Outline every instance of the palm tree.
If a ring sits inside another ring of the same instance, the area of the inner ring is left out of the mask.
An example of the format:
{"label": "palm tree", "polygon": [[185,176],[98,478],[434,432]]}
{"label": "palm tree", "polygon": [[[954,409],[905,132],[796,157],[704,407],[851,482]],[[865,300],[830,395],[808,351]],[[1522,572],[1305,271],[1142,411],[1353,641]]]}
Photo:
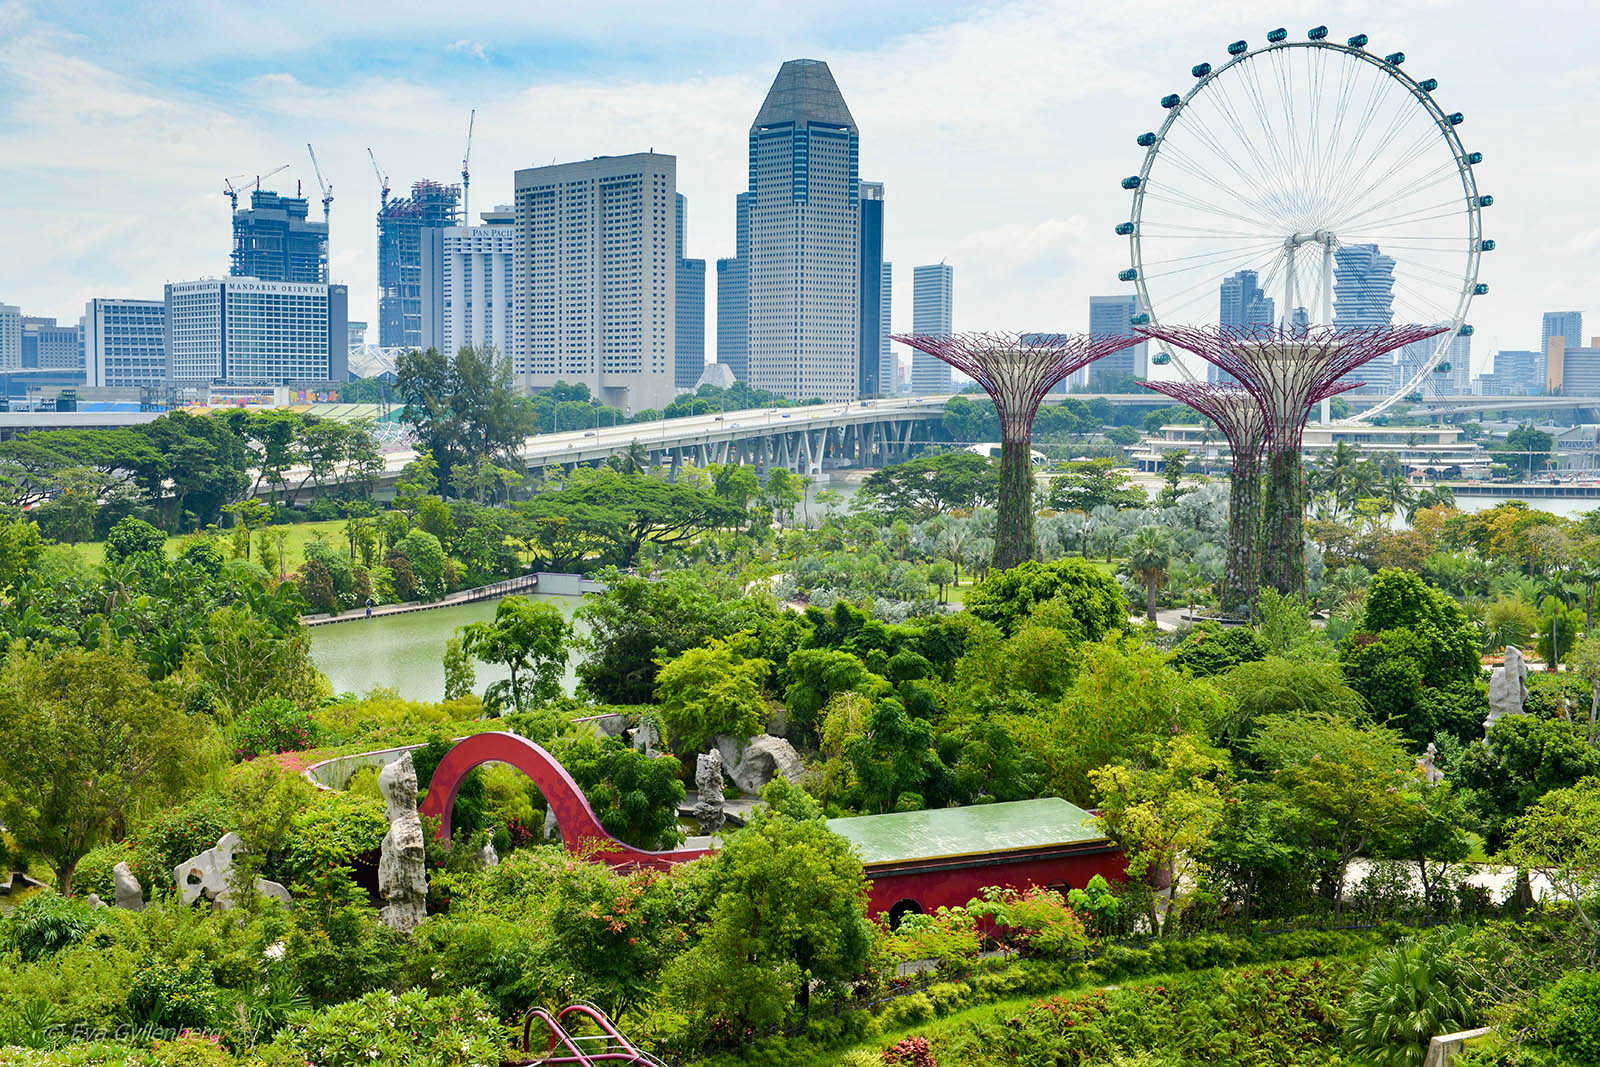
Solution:
{"label": "palm tree", "polygon": [[1381,486],[1382,498],[1388,505],[1390,514],[1404,514],[1408,521],[1415,514],[1416,490],[1402,473],[1394,473],[1385,479]]}
{"label": "palm tree", "polygon": [[1147,619],[1156,620],[1157,593],[1166,583],[1171,563],[1172,534],[1165,526],[1140,526],[1127,543],[1129,572],[1145,586],[1147,602]]}

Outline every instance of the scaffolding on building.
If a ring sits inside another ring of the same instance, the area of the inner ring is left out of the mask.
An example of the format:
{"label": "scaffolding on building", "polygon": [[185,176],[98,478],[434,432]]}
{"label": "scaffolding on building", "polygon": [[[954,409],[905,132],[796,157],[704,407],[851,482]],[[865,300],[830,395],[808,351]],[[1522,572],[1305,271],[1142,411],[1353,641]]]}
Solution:
{"label": "scaffolding on building", "polygon": [[422,229],[461,226],[461,186],[424,180],[413,183],[410,197],[386,201],[378,215],[378,316],[379,344],[383,347],[418,348],[422,346]]}

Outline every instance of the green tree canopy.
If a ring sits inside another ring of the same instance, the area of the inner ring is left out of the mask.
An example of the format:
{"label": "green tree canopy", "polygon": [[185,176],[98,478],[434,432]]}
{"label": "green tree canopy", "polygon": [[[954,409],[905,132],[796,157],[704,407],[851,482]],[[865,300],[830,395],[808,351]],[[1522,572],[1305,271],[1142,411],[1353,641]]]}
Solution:
{"label": "green tree canopy", "polygon": [[1068,608],[1072,622],[1081,629],[1072,636],[1080,640],[1097,641],[1109,634],[1128,630],[1127,603],[1120,587],[1115,580],[1091,563],[1076,557],[1045,563],[1028,561],[1004,571],[992,574],[968,593],[965,601],[967,609],[974,616],[994,624],[1008,635],[1022,618],[1046,601],[1058,600]]}
{"label": "green tree canopy", "polygon": [[404,404],[400,417],[414,428],[422,448],[430,452],[438,466],[439,485],[453,487],[452,473],[458,465],[470,465],[480,458],[502,460],[501,466],[514,466],[513,456],[525,437],[535,430],[533,407],[514,388],[510,360],[492,347],[465,347],[452,358],[435,350],[403,352],[396,361],[397,391]]}
{"label": "green tree canopy", "polygon": [[761,686],[774,665],[768,660],[743,656],[740,641],[710,638],[704,646],[685,650],[669,661],[658,661],[656,691],[661,717],[669,732],[673,751],[684,757],[706,750],[714,734],[726,734],[744,740],[762,731],[768,711]]}
{"label": "green tree canopy", "polygon": [[489,685],[484,698],[486,706],[497,712],[509,708],[522,713],[560,698],[561,686],[568,659],[573,628],[559,609],[548,603],[537,603],[524,596],[510,596],[499,600],[493,621],[466,624],[461,633],[465,652],[484,662],[506,665],[510,673],[509,679]]}
{"label": "green tree canopy", "polygon": [[965,450],[930,454],[874,471],[862,484],[851,503],[852,509],[871,510],[881,515],[920,521],[954,510],[993,506],[998,490],[998,472],[993,460]]}
{"label": "green tree canopy", "polygon": [[214,735],[203,719],[190,719],[154,688],[146,672],[126,648],[62,650],[50,657],[17,644],[10,649],[0,672],[0,817],[23,849],[45,856],[56,874],[58,891],[69,894],[77,862],[92,848],[108,839],[113,828],[141,811],[175,799],[204,780],[205,769],[216,762]]}
{"label": "green tree canopy", "polygon": [[1106,505],[1119,509],[1146,506],[1146,493],[1131,484],[1127,472],[1117,468],[1114,460],[1106,457],[1069,463],[1051,478],[1048,504],[1056,510],[1089,512],[1095,507]]}

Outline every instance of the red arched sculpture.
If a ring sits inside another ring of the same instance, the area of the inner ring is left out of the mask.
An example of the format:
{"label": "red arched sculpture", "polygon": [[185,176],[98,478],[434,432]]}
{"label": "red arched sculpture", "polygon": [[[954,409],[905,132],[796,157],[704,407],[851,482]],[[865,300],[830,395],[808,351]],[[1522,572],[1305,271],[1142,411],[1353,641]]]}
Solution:
{"label": "red arched sculpture", "polygon": [[460,739],[437,765],[419,813],[439,819],[437,836],[448,841],[454,800],[466,773],[486,762],[500,762],[515,766],[534,781],[552,809],[567,849],[576,851],[589,842],[597,842],[602,850],[593,858],[609,863],[662,868],[710,854],[709,850],[697,849],[656,852],[637,849],[615,838],[603,828],[584,794],[563,766],[541,746],[514,733],[488,732]]}

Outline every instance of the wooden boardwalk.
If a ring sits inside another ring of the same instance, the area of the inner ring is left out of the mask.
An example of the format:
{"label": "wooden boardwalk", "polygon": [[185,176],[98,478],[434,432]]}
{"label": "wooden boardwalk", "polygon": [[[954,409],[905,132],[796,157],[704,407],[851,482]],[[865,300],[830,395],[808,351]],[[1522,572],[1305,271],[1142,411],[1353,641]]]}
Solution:
{"label": "wooden boardwalk", "polygon": [[[519,593],[537,592],[539,583],[538,574],[528,574],[490,585],[456,592],[438,601],[406,603],[374,606],[371,611],[371,618],[432,610],[498,598]],[[335,614],[309,615],[300,617],[301,624],[308,627],[363,620],[369,617],[365,608],[361,607],[351,611]]]}

